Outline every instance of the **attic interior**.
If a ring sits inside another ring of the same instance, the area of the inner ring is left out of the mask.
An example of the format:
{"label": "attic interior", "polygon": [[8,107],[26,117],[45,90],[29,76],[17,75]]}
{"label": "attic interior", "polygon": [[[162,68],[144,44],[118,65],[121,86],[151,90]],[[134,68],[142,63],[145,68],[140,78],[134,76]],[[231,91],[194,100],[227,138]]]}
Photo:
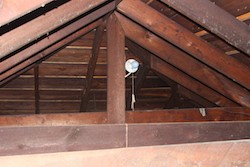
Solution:
{"label": "attic interior", "polygon": [[[202,142],[208,142],[212,148],[215,141],[222,141],[233,140],[233,146],[239,149],[243,144],[245,149],[241,149],[241,155],[230,159],[230,153],[225,161],[206,160],[207,164],[214,166],[241,161],[250,164],[250,121],[250,74],[250,1],[220,0],[191,0],[187,1],[177,0],[54,0],[23,0],[19,1],[9,0],[1,0],[0,5],[0,110],[0,137],[0,142],[4,144],[0,148],[0,155],[19,155],[32,154],[106,149],[134,147],[139,150],[141,146],[153,146],[174,144],[193,143],[197,143],[197,155],[192,158],[192,163],[198,163],[199,157],[198,151],[209,147]],[[129,59],[134,59],[139,62],[139,69],[134,73],[126,77],[125,62]],[[227,149],[222,147],[218,156],[223,156]],[[99,142],[104,135],[109,142],[105,143]],[[59,138],[63,136],[72,136],[65,141]],[[47,131],[54,135],[52,142]],[[140,136],[144,136],[145,140],[135,140]],[[135,103],[132,102],[132,94],[135,94]],[[0,159],[0,161],[8,163],[8,159]],[[47,148],[50,142],[57,143]],[[145,166],[147,162],[143,160],[141,166]],[[29,143],[38,142],[36,147]],[[124,133],[129,137],[123,139]],[[181,153],[175,152],[177,158]],[[75,142],[70,143],[73,137]],[[172,165],[177,162],[171,161]],[[129,157],[125,161],[130,161]]]}

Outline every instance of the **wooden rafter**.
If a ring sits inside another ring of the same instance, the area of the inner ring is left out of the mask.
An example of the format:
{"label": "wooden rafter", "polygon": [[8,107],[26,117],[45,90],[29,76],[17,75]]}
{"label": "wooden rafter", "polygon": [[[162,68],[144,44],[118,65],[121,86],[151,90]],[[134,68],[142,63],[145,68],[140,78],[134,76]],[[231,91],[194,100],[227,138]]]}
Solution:
{"label": "wooden rafter", "polygon": [[92,54],[89,61],[86,78],[85,85],[85,86],[83,89],[81,97],[80,112],[86,111],[87,109],[88,104],[90,97],[90,93],[91,87],[93,80],[94,72],[96,68],[96,65],[100,49],[104,33],[104,31],[105,25],[103,24],[96,29],[94,41],[93,40]]}
{"label": "wooden rafter", "polygon": [[213,3],[213,2],[201,0],[192,0],[188,1],[178,0],[160,0],[170,6],[191,19],[201,25],[228,42],[229,43],[242,51],[250,55],[250,38],[249,40],[250,32],[250,27],[238,20],[233,16]]}
{"label": "wooden rafter", "polygon": [[[56,28],[81,15],[99,6],[108,1],[109,0],[85,0],[84,2],[80,0],[75,0],[73,1],[69,1],[66,3],[48,12],[44,15],[42,15],[32,20],[25,24],[14,29],[13,30],[2,35],[0,39],[0,43],[2,44],[0,47],[0,58],[4,58],[7,55],[13,52],[31,42],[49,33]],[[14,36],[15,38],[12,37]]]}
{"label": "wooden rafter", "polygon": [[5,77],[4,73],[3,75],[2,73],[6,71],[12,67],[31,57],[38,52],[50,46],[74,32],[83,27],[114,9],[115,5],[114,2],[112,2],[102,7],[80,19],[65,27],[58,31],[39,41],[35,44],[5,60],[0,63],[0,74],[1,72],[0,80],[2,80],[2,77]]}
{"label": "wooden rafter", "polygon": [[38,8],[43,7],[47,4],[53,1],[54,0],[35,0],[37,1],[29,0],[21,0],[17,1],[13,0],[2,1],[4,0],[0,1],[1,10],[0,11],[1,18],[0,23],[0,27],[10,22],[31,12],[37,9]]}
{"label": "wooden rafter", "polygon": [[108,19],[107,24],[107,43],[108,49],[107,47],[108,53],[107,60],[108,64],[107,77],[107,105],[108,119],[109,123],[124,123],[125,121],[125,106],[126,108],[125,99],[125,72],[124,68],[125,58],[125,37],[124,32],[118,20],[114,14],[111,14]]}
{"label": "wooden rafter", "polygon": [[[233,103],[213,90],[198,82],[184,73],[170,65],[157,58],[152,55],[147,51],[138,45],[132,42],[127,40],[127,44],[128,48],[133,50],[140,58],[146,57],[146,59],[144,58],[145,62],[146,62],[150,65],[150,69],[151,68],[162,75],[173,80],[181,85],[185,86],[190,90],[203,97],[209,101],[219,106],[225,106],[229,105],[230,106],[234,106],[238,104]],[[163,69],[159,67],[155,66],[155,68],[151,65],[156,61],[161,64]],[[152,47],[147,47],[148,50],[152,49]],[[135,42],[139,42],[135,40],[139,38],[134,38]],[[166,67],[167,69],[168,70],[163,71]],[[222,101],[218,100],[220,99],[224,99]]]}
{"label": "wooden rafter", "polygon": [[[158,12],[139,0],[123,0],[118,6],[118,10],[122,13],[145,27],[163,38],[168,41],[182,49],[201,61],[219,71],[233,80],[239,83],[248,89],[250,89],[250,80],[248,79],[248,75],[250,72],[250,67],[247,66],[235,59],[226,55],[220,50],[211,45],[184,28]],[[142,17],[141,12],[148,17]]]}
{"label": "wooden rafter", "polygon": [[131,124],[109,125],[99,125],[63,126],[47,126],[39,127],[41,126],[13,127],[0,127],[0,143],[1,141],[0,150],[0,155],[13,155],[57,152],[74,151],[87,150],[104,149],[147,146],[162,145],[187,143],[206,142],[231,140],[248,139],[250,136],[250,130],[249,121],[240,121],[236,122],[206,122],[184,123],[165,123],[143,124]]}
{"label": "wooden rafter", "polygon": [[233,102],[221,95],[215,91],[209,88],[197,81],[193,79],[192,78],[176,68],[175,68],[169,64],[154,56],[152,56],[151,59],[151,68],[156,71],[160,73],[173,80],[181,85],[205,98],[211,102],[219,106],[228,106],[234,107],[232,106],[237,106],[237,104]]}
{"label": "wooden rafter", "polygon": [[180,95],[185,97],[197,103],[203,107],[216,107],[216,105],[207,100],[200,96],[194,93],[186,88],[182,86],[178,85],[178,91]]}
{"label": "wooden rafter", "polygon": [[88,25],[82,29],[77,31],[74,33],[55,44],[48,48],[37,54],[31,58],[26,60],[20,64],[9,70],[5,73],[3,74],[4,76],[1,75],[1,78],[0,85],[6,84],[6,83],[15,78],[26,71],[34,67],[35,64],[33,63],[40,62],[45,59],[53,53],[58,50],[64,47],[64,46],[77,39],[81,36],[92,30],[104,22],[100,19],[96,21]]}
{"label": "wooden rafter", "polygon": [[[195,78],[229,98],[234,101],[244,106],[250,106],[250,93],[246,90],[229,79],[212,69],[196,60],[190,56],[174,47],[174,46],[167,43],[163,40],[155,35],[146,30],[142,27],[131,21],[120,14],[116,13],[121,23],[124,28],[126,36],[130,39],[134,41],[143,47],[147,49],[167,62],[187,73],[191,76]],[[246,97],[243,99],[240,97]]]}

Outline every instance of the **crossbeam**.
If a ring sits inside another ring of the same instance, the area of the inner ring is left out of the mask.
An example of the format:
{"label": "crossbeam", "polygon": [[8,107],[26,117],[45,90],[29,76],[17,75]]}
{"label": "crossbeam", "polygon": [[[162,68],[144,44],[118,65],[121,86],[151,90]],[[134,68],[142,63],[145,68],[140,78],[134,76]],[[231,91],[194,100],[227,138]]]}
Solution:
{"label": "crossbeam", "polygon": [[250,124],[249,120],[244,122],[219,122],[173,123],[142,124],[98,125],[66,126],[57,126],[49,127],[51,126],[23,127],[0,127],[0,143],[1,141],[0,150],[0,155],[15,155],[26,154],[47,153],[58,152],[77,151],[88,150],[105,149],[131,147],[150,146],[161,145],[176,144],[201,142],[222,141],[229,140],[250,139]]}

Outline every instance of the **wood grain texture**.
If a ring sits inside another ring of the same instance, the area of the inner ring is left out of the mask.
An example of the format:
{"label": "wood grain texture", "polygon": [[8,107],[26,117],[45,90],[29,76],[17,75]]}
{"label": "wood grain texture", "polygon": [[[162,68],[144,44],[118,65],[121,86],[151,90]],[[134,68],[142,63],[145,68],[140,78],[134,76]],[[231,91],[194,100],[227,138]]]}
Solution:
{"label": "wood grain texture", "polygon": [[19,156],[10,156],[0,157],[0,163],[6,167],[45,167],[49,166],[58,167],[66,167],[70,166],[79,167],[85,166],[94,167],[98,166],[111,167],[135,167],[155,166],[153,167],[170,166],[188,167],[199,166],[237,166],[246,167],[250,165],[250,140],[242,140],[240,141],[221,142],[201,143],[174,145],[170,146],[133,148],[115,149],[91,151],[72,152],[48,154],[27,155]]}
{"label": "wood grain texture", "polygon": [[0,155],[11,155],[30,154],[43,153],[62,152],[73,151],[92,150],[131,147],[148,146],[189,143],[219,141],[229,140],[250,139],[250,124],[249,120],[244,122],[206,122],[196,123],[192,122],[188,123],[172,123],[138,124],[121,124],[93,125],[71,126],[37,126],[15,127],[1,127],[0,130]]}

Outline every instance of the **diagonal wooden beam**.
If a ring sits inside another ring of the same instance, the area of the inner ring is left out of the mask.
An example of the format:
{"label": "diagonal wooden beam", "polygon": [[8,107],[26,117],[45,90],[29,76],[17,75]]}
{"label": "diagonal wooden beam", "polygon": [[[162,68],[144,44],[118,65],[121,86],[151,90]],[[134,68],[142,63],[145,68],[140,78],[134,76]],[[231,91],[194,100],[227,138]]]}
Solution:
{"label": "diagonal wooden beam", "polygon": [[[233,102],[204,85],[199,82],[198,82],[192,78],[176,68],[163,61],[160,61],[160,59],[156,57],[135,43],[129,40],[126,41],[126,42],[129,49],[133,51],[137,56],[142,57],[147,57],[146,61],[150,67],[151,68],[156,71],[161,78],[162,78],[162,76],[169,78],[183,86],[192,91],[211,102],[219,106],[228,106],[226,105],[233,106],[237,106],[237,104],[233,103]],[[163,69],[162,69],[158,67],[153,68],[152,64],[154,63],[154,59],[161,64]],[[137,39],[137,37],[133,39],[136,41],[134,42],[139,42],[135,40]],[[153,47],[148,47],[148,49],[152,48]],[[163,68],[164,69],[167,68],[164,72]],[[221,101],[221,103],[219,99],[223,100]]]}
{"label": "diagonal wooden beam", "polygon": [[36,114],[40,114],[40,99],[39,84],[39,65],[36,65],[34,68],[34,81],[35,87],[34,85],[35,91],[34,89],[35,101],[35,112]]}
{"label": "diagonal wooden beam", "polygon": [[179,0],[161,0],[161,1],[175,9],[184,15],[188,17],[197,23],[201,25],[213,33],[217,35],[232,45],[244,52],[250,55],[250,27],[238,20],[233,16],[229,13],[221,8],[210,1],[198,0],[191,0],[187,1]]}
{"label": "diagonal wooden beam", "polygon": [[204,84],[208,86],[234,101],[244,106],[250,106],[250,93],[239,85],[234,82],[216,71],[205,65],[193,58],[189,55],[176,48],[172,45],[163,40],[150,32],[146,30],[142,27],[118,13],[116,14],[120,21],[125,31],[126,37],[134,41],[143,47],[147,49],[162,59],[185,72],[200,81]]}
{"label": "diagonal wooden beam", "polygon": [[1,75],[0,85],[6,84],[6,83],[15,78],[26,71],[34,67],[34,63],[39,62],[45,59],[51,55],[53,53],[58,50],[62,48],[71,42],[75,40],[81,36],[92,30],[101,24],[102,24],[103,20],[101,19],[98,20],[88,25],[82,29],[77,31],[74,33],[55,44],[48,48],[37,54],[31,58],[26,60],[20,64],[11,69],[5,73]]}
{"label": "diagonal wooden beam", "polygon": [[193,79],[184,73],[165,62],[158,58],[154,56],[152,56],[151,59],[151,68],[160,73],[171,79],[190,90],[200,95],[210,101],[219,106],[236,106],[238,105],[218,93],[202,84],[199,82]]}
{"label": "diagonal wooden beam", "polygon": [[111,14],[107,22],[107,44],[108,48],[107,49],[108,53],[107,60],[108,67],[107,74],[107,102],[108,122],[111,123],[124,123],[125,121],[125,106],[126,108],[125,101],[125,70],[124,66],[125,62],[125,37],[123,29],[118,20],[114,14]]}
{"label": "diagonal wooden beam", "polygon": [[[98,18],[103,16],[114,9],[115,8],[115,4],[116,3],[112,2],[96,10],[82,18],[65,27],[58,31],[41,40],[35,44],[27,48],[7,59],[1,62],[0,63],[0,72],[1,74],[4,72],[14,66],[31,57],[31,56],[55,43],[61,39],[72,33],[77,30],[85,26]],[[3,75],[0,75],[0,81],[2,76]]]}
{"label": "diagonal wooden beam", "polygon": [[178,90],[179,94],[193,101],[206,108],[211,107],[216,107],[216,105],[215,105],[209,101],[198,95],[194,93],[186,88],[182,86],[178,85]]}
{"label": "diagonal wooden beam", "polygon": [[90,97],[90,92],[93,79],[94,73],[96,66],[97,61],[100,49],[103,38],[105,25],[103,24],[96,29],[94,41],[93,40],[92,54],[89,61],[86,78],[85,85],[85,86],[83,89],[81,97],[80,112],[86,111],[87,109],[88,104]]}
{"label": "diagonal wooden beam", "polygon": [[[228,56],[218,49],[204,40],[198,37],[191,32],[179,25],[173,21],[147,5],[139,0],[123,0],[118,6],[118,10],[123,14],[132,19],[163,38],[168,41],[177,46],[201,61],[217,70],[248,89],[250,89],[250,80],[248,79],[248,75],[250,72],[250,67],[247,66],[234,58]],[[141,13],[143,13],[148,17],[142,17]]]}
{"label": "diagonal wooden beam", "polygon": [[29,13],[41,7],[45,7],[45,5],[55,0],[35,0],[37,1],[29,0],[18,0],[20,1],[12,0],[1,0],[0,3],[1,8],[0,13],[1,17],[0,22],[0,27],[4,25]]}
{"label": "diagonal wooden beam", "polygon": [[71,0],[64,4],[30,21],[23,25],[16,28],[9,32],[2,35],[0,39],[0,58],[4,58],[7,55],[19,49],[24,46],[48,33],[71,20],[105,3],[109,0],[83,0],[85,1],[79,0]]}

